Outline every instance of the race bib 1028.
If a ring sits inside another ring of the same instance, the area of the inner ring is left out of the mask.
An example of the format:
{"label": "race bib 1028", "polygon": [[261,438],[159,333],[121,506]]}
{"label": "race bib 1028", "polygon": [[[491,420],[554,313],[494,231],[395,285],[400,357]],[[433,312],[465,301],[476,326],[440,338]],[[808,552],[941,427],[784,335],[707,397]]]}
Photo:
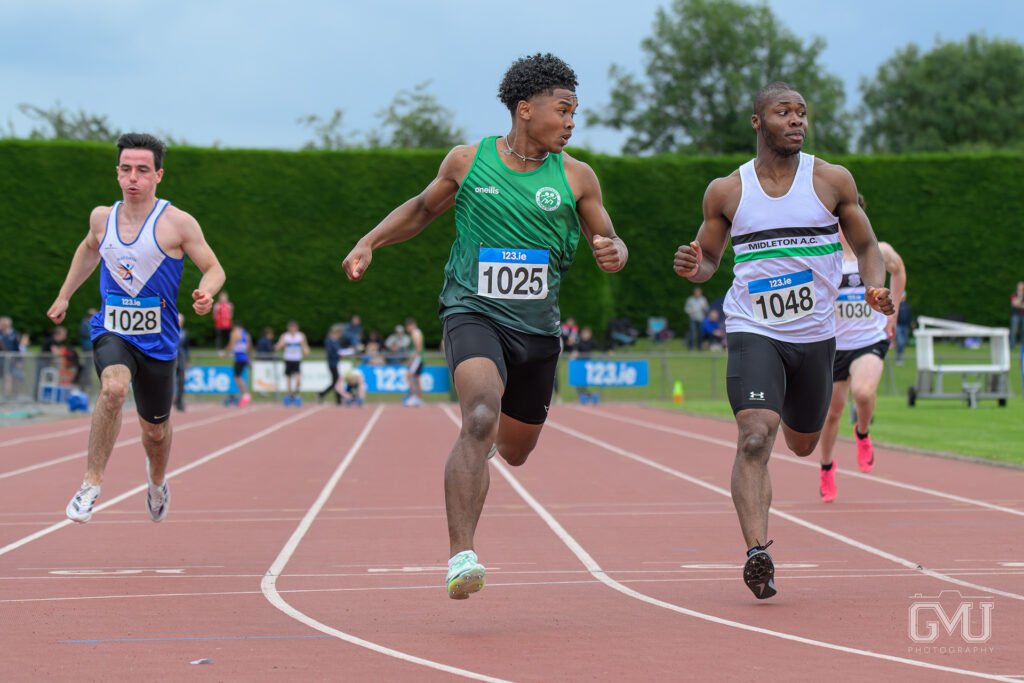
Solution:
{"label": "race bib 1028", "polygon": [[748,285],[748,289],[754,318],[766,324],[777,324],[805,317],[813,312],[816,302],[812,270],[805,271],[751,281]]}
{"label": "race bib 1028", "polygon": [[488,298],[509,299],[546,299],[548,294],[548,285],[549,251],[540,249],[481,248],[479,253],[477,294]]}
{"label": "race bib 1028", "polygon": [[125,335],[156,334],[161,333],[161,301],[159,297],[139,298],[126,297],[117,295],[109,295],[106,300],[104,319],[104,327],[109,331]]}

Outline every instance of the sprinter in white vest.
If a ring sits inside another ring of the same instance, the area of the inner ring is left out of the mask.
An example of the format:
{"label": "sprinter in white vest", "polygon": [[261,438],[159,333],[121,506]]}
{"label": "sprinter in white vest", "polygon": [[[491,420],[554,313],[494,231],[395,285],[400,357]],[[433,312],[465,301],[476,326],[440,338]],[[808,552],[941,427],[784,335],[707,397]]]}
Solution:
{"label": "sprinter in white vest", "polygon": [[800,152],[808,131],[807,106],[802,96],[786,83],[770,83],[757,93],[751,123],[757,135],[757,156],[726,177],[714,180],[707,188],[703,203],[703,222],[695,240],[678,248],[674,258],[675,273],[696,283],[705,282],[715,273],[731,237],[734,254],[734,280],[724,303],[728,349],[727,390],[738,427],[738,448],[732,472],[731,489],[747,551],[743,580],[759,600],[775,596],[774,565],[767,549],[771,485],[767,464],[780,424],[788,447],[799,457],[810,455],[818,442],[831,398],[835,337],[834,305],[841,276],[840,222],[857,255],[868,305],[888,315],[895,312],[889,290],[884,288],[885,268],[871,225],[857,202],[857,188],[848,170]]}
{"label": "sprinter in white vest", "polygon": [[119,137],[117,175],[124,200],[92,210],[88,233],[75,252],[66,279],[46,315],[56,324],[63,322],[71,297],[99,266],[101,307],[91,321],[94,360],[102,386],[92,417],[86,473],[82,485],[65,509],[70,520],[84,524],[91,518],[100,491],[103,474],[121,426],[123,404],[131,385],[142,430],[142,443],[147,457],[148,487],[147,508],[153,522],[163,521],[169,509],[169,489],[164,476],[170,456],[171,432],[169,418],[174,392],[179,330],[177,299],[185,256],[189,257],[203,274],[197,288],[192,291],[193,309],[200,316],[210,312],[214,297],[225,281],[225,274],[195,218],[156,197],[156,189],[163,176],[164,143],[151,135],[131,133]]}
{"label": "sprinter in white vest", "polygon": [[[842,278],[835,306],[836,328],[836,352],[833,367],[833,392],[820,443],[821,449],[820,492],[823,502],[831,502],[837,497],[836,472],[837,467],[833,452],[848,393],[852,394],[856,410],[856,422],[854,429],[858,466],[863,473],[871,472],[874,465],[874,452],[869,433],[874,414],[877,390],[884,368],[884,360],[895,332],[896,314],[885,316],[867,304],[857,256],[845,236],[845,229],[841,226],[840,235],[842,247]],[[906,271],[901,256],[886,242],[878,242],[886,270],[890,275],[890,287],[893,301],[900,301],[906,286]],[[858,194],[858,204],[864,209],[863,197]]]}

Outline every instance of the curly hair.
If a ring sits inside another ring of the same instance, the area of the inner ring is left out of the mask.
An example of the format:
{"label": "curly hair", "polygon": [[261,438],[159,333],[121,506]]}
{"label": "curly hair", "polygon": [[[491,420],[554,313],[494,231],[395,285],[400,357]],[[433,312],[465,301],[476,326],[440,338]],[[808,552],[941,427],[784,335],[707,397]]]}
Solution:
{"label": "curly hair", "polygon": [[498,92],[498,99],[513,113],[519,101],[528,100],[538,94],[547,94],[558,88],[564,88],[574,92],[577,85],[576,73],[562,60],[550,53],[539,53],[516,60],[509,68],[502,79]]}

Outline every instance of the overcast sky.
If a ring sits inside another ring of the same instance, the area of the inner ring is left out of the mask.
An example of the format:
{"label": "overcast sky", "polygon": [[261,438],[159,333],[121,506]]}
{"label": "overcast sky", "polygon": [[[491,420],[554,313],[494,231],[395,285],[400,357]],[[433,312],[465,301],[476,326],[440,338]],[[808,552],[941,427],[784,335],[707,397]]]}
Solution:
{"label": "overcast sky", "polygon": [[[346,129],[364,130],[377,127],[375,115],[400,91],[431,80],[431,91],[473,140],[506,130],[509,116],[495,95],[500,76],[515,57],[546,50],[560,55],[578,71],[581,108],[600,108],[609,101],[608,67],[614,62],[639,75],[644,67],[640,41],[650,34],[656,8],[668,0],[631,0],[616,3],[587,0],[522,0],[498,3],[481,0],[173,0],[165,3],[148,0],[0,0],[0,121],[25,136],[32,124],[16,110],[19,102],[48,107],[58,101],[70,109],[106,115],[114,126],[124,129],[162,131],[202,146],[217,141],[228,147],[298,148],[311,134],[296,121],[305,114],[329,115],[337,106],[345,110]],[[858,84],[899,48],[913,41],[927,49],[939,38],[957,41],[973,31],[1024,42],[1024,0],[767,0],[778,17],[800,37],[822,36],[827,42],[822,64],[845,81],[849,105],[859,101]],[[625,135],[616,131],[580,125],[573,143],[616,153]]]}

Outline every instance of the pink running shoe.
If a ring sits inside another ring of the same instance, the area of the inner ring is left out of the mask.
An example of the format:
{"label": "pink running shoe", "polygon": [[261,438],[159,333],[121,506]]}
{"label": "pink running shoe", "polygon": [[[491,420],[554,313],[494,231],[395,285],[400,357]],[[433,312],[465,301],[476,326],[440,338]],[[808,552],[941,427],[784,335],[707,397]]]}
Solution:
{"label": "pink running shoe", "polygon": [[820,492],[822,501],[827,503],[835,500],[837,496],[837,488],[835,480],[835,475],[837,467],[837,462],[833,459],[832,464],[832,468],[828,470],[820,469]]}
{"label": "pink running shoe", "polygon": [[872,471],[874,462],[873,453],[873,447],[869,435],[861,439],[857,434],[855,429],[855,439],[856,443],[858,464],[861,471],[867,473]]}
{"label": "pink running shoe", "polygon": [[243,408],[247,406],[251,401],[251,396],[248,392],[241,397],[239,403],[239,407]]}

